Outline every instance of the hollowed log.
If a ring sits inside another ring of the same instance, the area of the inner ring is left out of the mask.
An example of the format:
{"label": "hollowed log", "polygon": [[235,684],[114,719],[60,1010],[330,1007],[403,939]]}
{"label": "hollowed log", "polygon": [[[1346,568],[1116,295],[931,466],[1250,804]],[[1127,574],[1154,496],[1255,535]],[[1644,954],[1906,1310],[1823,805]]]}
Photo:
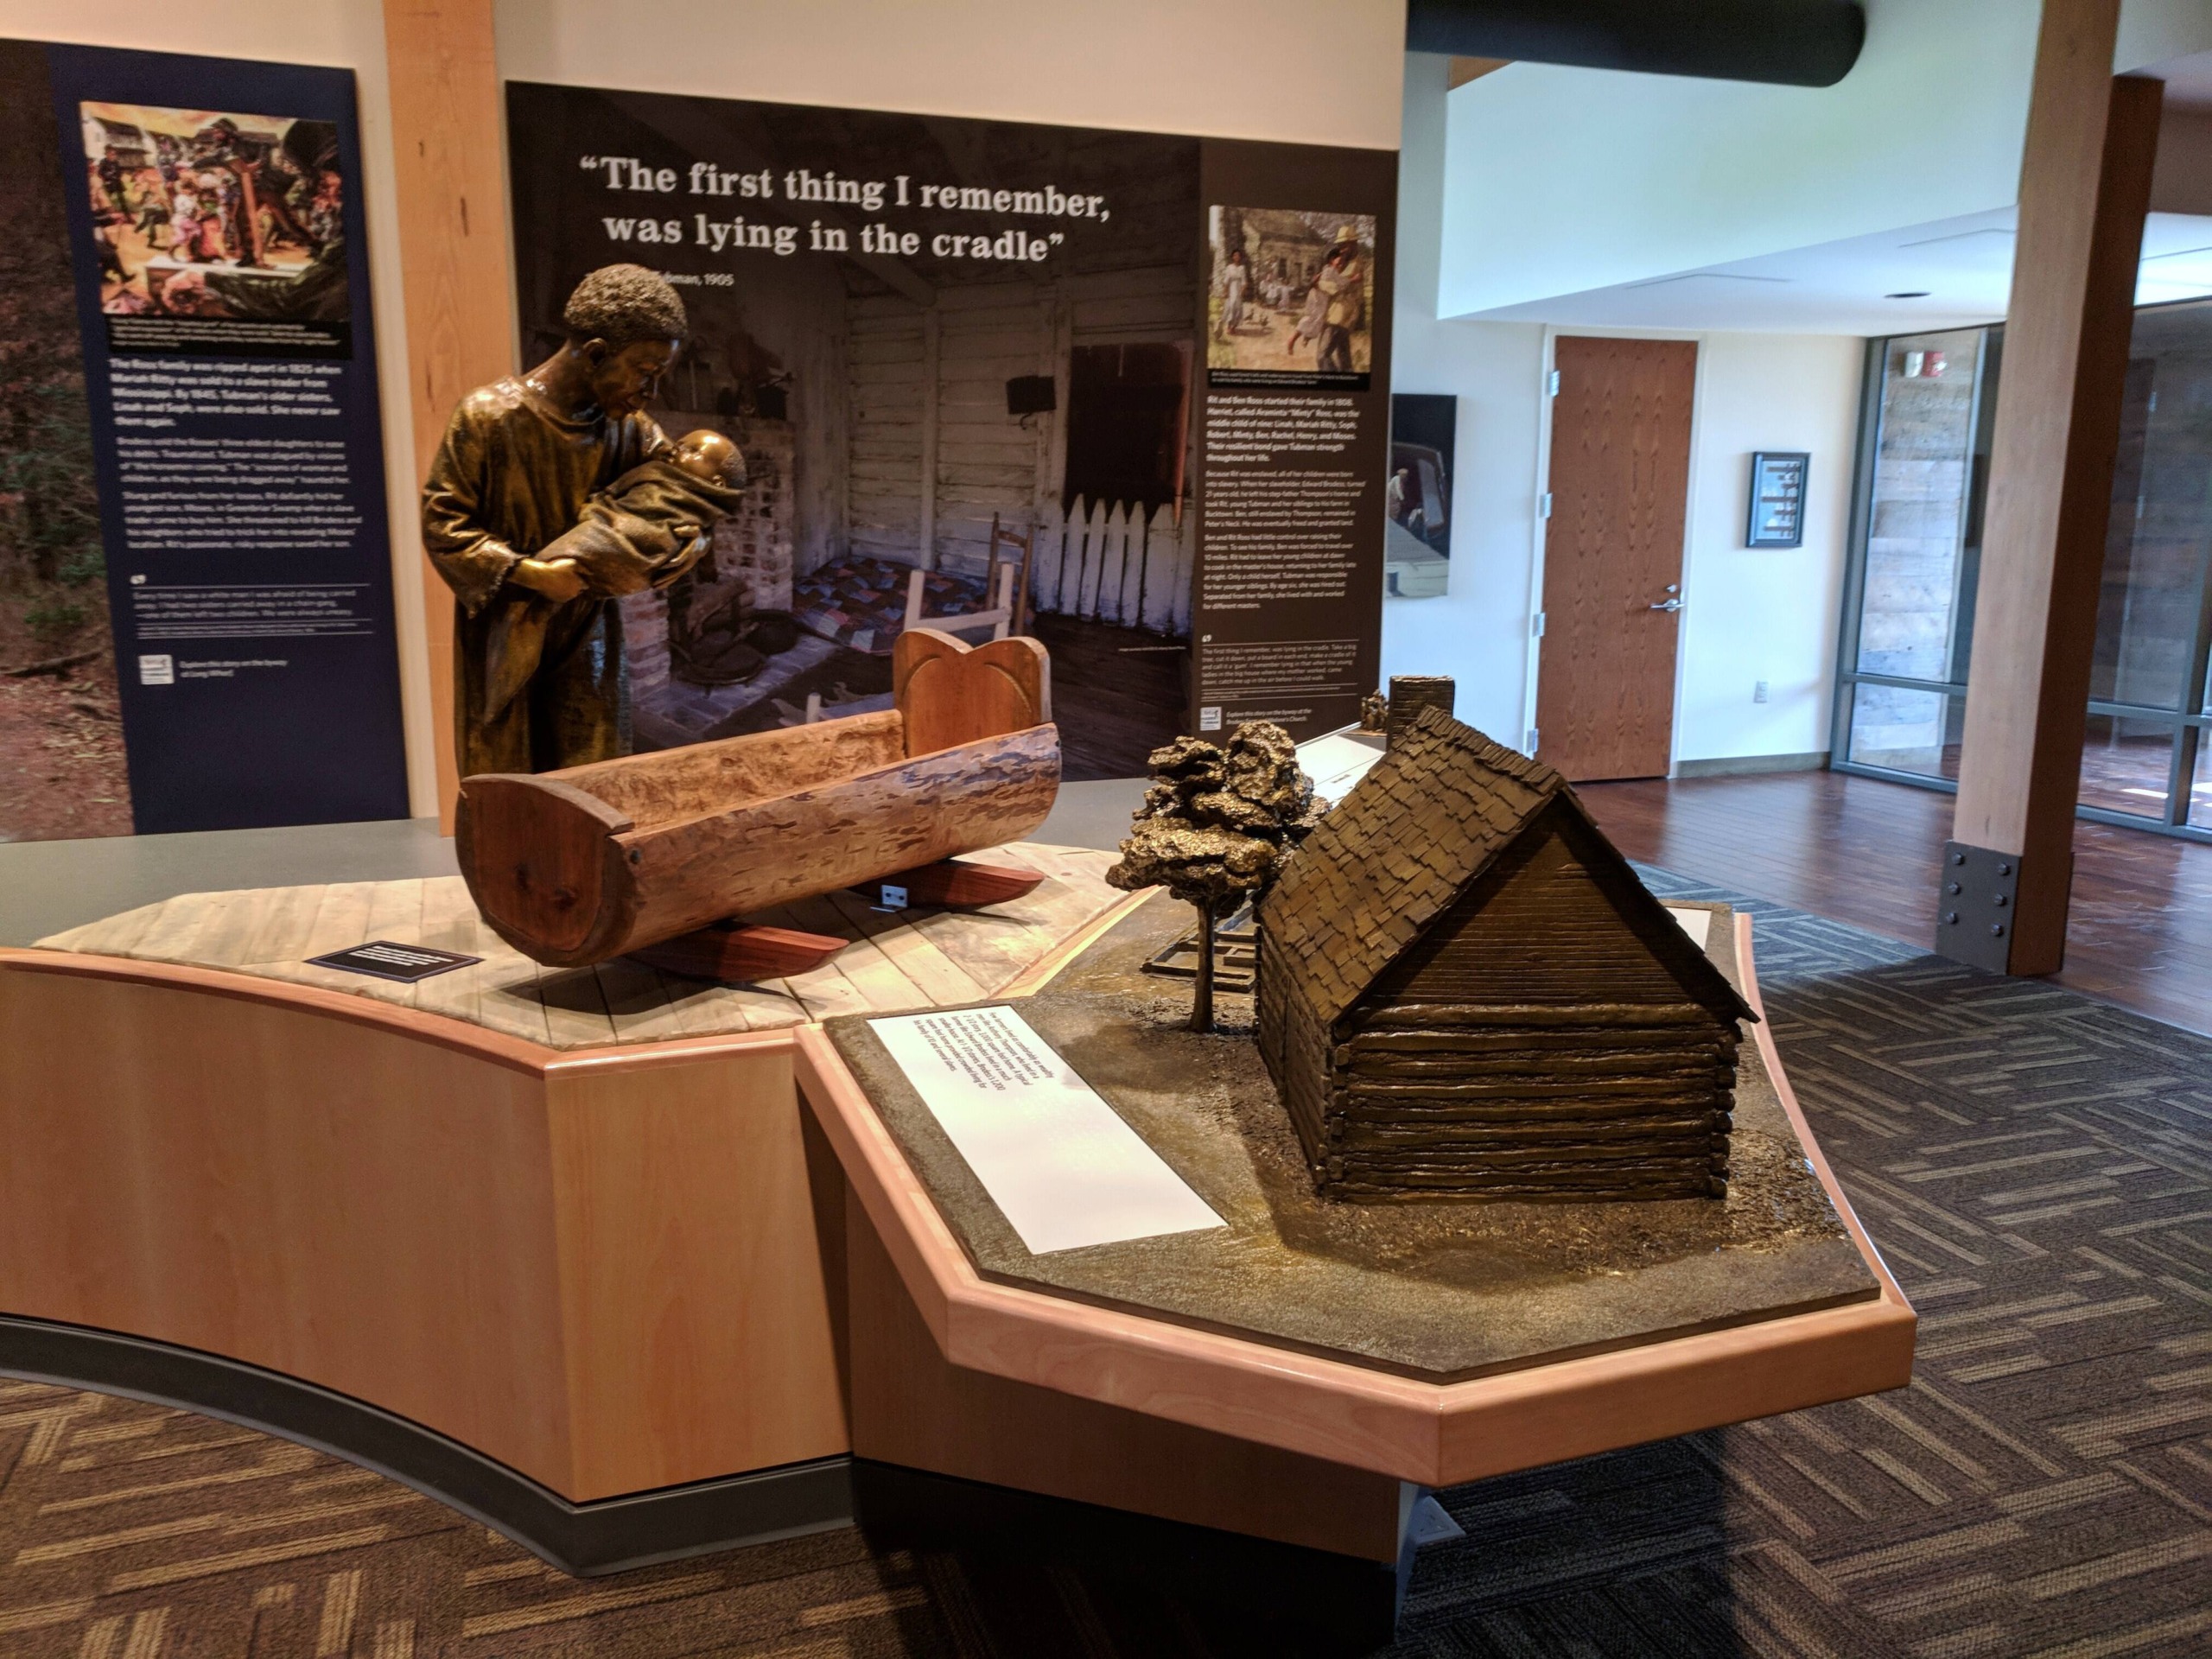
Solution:
{"label": "hollowed log", "polygon": [[[972,651],[944,635],[918,628],[900,636],[893,664],[899,709],[538,774],[484,774],[464,779],[456,827],[458,862],[478,906],[495,932],[536,961],[565,968],[604,961],[714,923],[1027,836],[1045,820],[1057,792],[1060,764],[1044,647],[1027,639],[1001,639]],[[917,735],[944,746],[918,749]]]}

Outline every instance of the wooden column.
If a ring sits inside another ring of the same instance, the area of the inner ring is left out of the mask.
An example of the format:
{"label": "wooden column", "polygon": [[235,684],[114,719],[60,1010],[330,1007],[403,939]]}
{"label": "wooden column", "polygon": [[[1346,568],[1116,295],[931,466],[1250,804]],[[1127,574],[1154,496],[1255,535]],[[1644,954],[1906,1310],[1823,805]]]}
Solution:
{"label": "wooden column", "polygon": [[2110,76],[2120,0],[2044,0],[2024,160],[2014,278],[2007,321],[1955,825],[1938,893],[1936,949],[1961,961],[2018,976],[2054,973],[2063,965],[2069,897],[2074,824],[2102,564],[2142,231],[2159,124],[2162,82]]}
{"label": "wooden column", "polygon": [[[495,56],[493,0],[384,0],[416,480],[425,477],[453,410],[466,392],[515,372],[518,334],[504,179],[501,99]],[[454,615],[450,591],[425,562],[424,587],[441,825],[450,835],[457,792],[451,667]]]}

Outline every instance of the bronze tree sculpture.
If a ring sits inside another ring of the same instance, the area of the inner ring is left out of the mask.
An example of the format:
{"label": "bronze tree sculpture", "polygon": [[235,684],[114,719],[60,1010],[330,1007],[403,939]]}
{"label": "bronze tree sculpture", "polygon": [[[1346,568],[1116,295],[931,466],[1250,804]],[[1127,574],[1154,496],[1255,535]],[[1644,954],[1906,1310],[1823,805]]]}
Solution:
{"label": "bronze tree sculpture", "polygon": [[1239,725],[1225,747],[1187,735],[1151,753],[1148,764],[1154,780],[1106,880],[1125,891],[1160,886],[1198,910],[1200,920],[1195,995],[1190,1029],[1211,1033],[1213,1020],[1214,927],[1240,901],[1270,888],[1289,852],[1318,823],[1319,807],[1287,732],[1269,721]]}

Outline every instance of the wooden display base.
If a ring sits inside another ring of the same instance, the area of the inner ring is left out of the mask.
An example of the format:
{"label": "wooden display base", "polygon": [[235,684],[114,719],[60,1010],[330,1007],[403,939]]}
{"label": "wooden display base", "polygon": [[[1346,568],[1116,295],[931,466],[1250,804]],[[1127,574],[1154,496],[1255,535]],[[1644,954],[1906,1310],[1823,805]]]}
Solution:
{"label": "wooden display base", "polygon": [[899,1272],[861,1203],[846,1196],[846,1327],[855,1454],[861,1458],[1390,1565],[1402,1553],[1402,1482],[1395,1477],[1200,1427],[950,1362],[899,1280]]}
{"label": "wooden display base", "polygon": [[[982,1277],[816,1017],[955,1007],[1036,991],[1138,905],[1103,884],[1108,855],[1020,846],[998,852],[1046,874],[1039,891],[979,916],[923,908],[888,917],[841,893],[760,923],[843,929],[844,950],[772,990],[670,986],[629,963],[558,974],[499,951],[436,882],[186,896],[0,959],[0,1315],[21,1323],[17,1369],[113,1387],[124,1372],[50,1336],[67,1325],[257,1368],[274,1402],[236,1410],[398,1471],[581,1571],[834,1521],[847,1456],[1313,1553],[1366,1584],[1402,1570],[1417,1491],[1905,1383],[1915,1318],[1852,1215],[1789,1096],[1765,1025],[1753,1033],[1810,1163],[1881,1287],[1878,1299],[1443,1384]],[[458,950],[486,960],[412,986],[329,971],[308,958],[367,938]],[[311,1426],[337,1395],[431,1432],[397,1455]],[[696,1487],[646,1535],[623,1520],[628,1504]],[[209,1398],[189,1380],[118,1385],[188,1402]],[[1750,1000],[1748,921],[1738,920]]]}
{"label": "wooden display base", "polygon": [[[182,895],[0,957],[0,1317],[111,1333],[250,1366],[379,1408],[512,1471],[571,1506],[821,1463],[850,1449],[813,1191],[841,1175],[807,1168],[793,1081],[792,1032],[825,1012],[905,1013],[1026,991],[1129,904],[1099,878],[1111,855],[1017,843],[992,855],[1039,873],[1035,893],[985,913],[874,914],[853,894],[833,894],[757,920],[843,945],[826,964],[739,989],[698,984],[625,961],[559,971],[525,960],[484,927],[456,878]],[[313,958],[377,939],[480,957],[476,963],[411,984],[315,966]],[[534,1545],[579,1566],[635,1558],[629,1544]]]}
{"label": "wooden display base", "polygon": [[[856,1452],[969,1478],[1386,1560],[1361,1484],[1376,1477],[1437,1488],[1904,1385],[1910,1380],[1916,1317],[1837,1185],[1788,1086],[1766,1023],[1751,1033],[1804,1156],[1879,1290],[1874,1299],[1655,1339],[1460,1381],[1430,1382],[1357,1363],[983,1277],[827,1031],[811,1027],[799,1034],[799,1085],[869,1227],[846,1229],[852,1332],[852,1422]],[[1186,1481],[1193,1445],[1242,1442],[1294,1456],[1294,1478],[1250,1478],[1249,1514],[1194,1516],[1188,1504],[1232,1501]],[[930,1393],[932,1408],[921,1413],[872,1379],[871,1349],[890,1344],[902,1389]],[[1736,918],[1735,949],[1747,1001],[1758,1007],[1749,917]],[[944,1370],[930,1382],[918,1351],[923,1333]],[[1336,1535],[1325,1541],[1292,1529],[1318,1524]],[[897,1293],[912,1305],[895,1319],[887,1304]],[[1106,1411],[1080,1425],[1081,1402]],[[1332,1465],[1341,1486],[1311,1473]]]}
{"label": "wooden display base", "polygon": [[238,1360],[376,1405],[506,1465],[574,1503],[841,1455],[849,1447],[785,1032],[772,1030],[569,1054],[363,996],[187,967],[29,950],[0,955],[0,1314],[114,1332]]}

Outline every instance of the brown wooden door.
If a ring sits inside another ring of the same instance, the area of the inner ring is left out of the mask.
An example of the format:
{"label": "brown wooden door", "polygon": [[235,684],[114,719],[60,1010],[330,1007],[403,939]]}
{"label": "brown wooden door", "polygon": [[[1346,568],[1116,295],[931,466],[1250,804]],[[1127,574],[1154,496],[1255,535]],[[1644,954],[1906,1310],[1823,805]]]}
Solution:
{"label": "brown wooden door", "polygon": [[1561,336],[1554,341],[1559,390],[1553,399],[1549,475],[1552,510],[1547,531],[1536,721],[1541,758],[1573,780],[1662,776],[1669,766],[1696,346],[1694,341]]}

